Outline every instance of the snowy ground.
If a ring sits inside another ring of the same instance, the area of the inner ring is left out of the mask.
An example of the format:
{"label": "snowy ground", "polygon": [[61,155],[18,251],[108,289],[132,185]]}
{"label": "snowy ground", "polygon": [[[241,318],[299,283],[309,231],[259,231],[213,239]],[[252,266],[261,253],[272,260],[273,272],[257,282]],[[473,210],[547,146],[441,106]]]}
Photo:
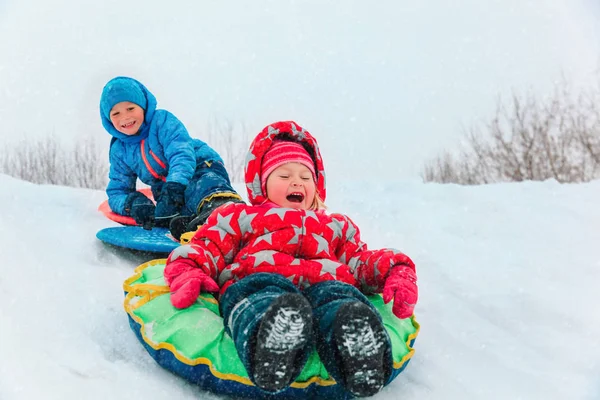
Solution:
{"label": "snowy ground", "polygon": [[[375,399],[600,399],[600,318],[596,309],[600,303],[600,258],[594,248],[600,241],[600,182],[577,185],[560,185],[554,182],[466,187],[405,182],[351,182],[330,186],[328,203],[333,211],[345,211],[361,227],[363,239],[373,248],[387,246],[402,249],[417,262],[421,296],[415,313],[423,327],[416,343],[416,354],[405,372]],[[105,196],[103,192],[51,186],[38,186],[0,175],[0,227],[0,250],[4,260],[0,282],[0,399],[182,399],[215,398],[158,367],[131,333],[122,304],[122,283],[145,258],[108,249],[95,239],[95,231],[113,224],[95,210]]]}
{"label": "snowy ground", "polygon": [[[600,182],[578,185],[560,185],[554,182],[492,185],[478,188],[405,182],[351,182],[330,186],[328,202],[333,211],[345,211],[361,227],[363,239],[372,247],[392,246],[403,250],[417,262],[421,298],[415,313],[423,328],[416,342],[416,355],[403,374],[375,399],[600,399],[600,319],[598,315],[600,272],[600,258],[594,248],[600,240]],[[0,399],[182,399],[215,398],[162,369],[151,359],[130,330],[122,306],[122,283],[145,258],[104,247],[94,236],[97,230],[113,224],[95,210],[104,197],[104,192],[51,186],[37,186],[1,175],[0,249],[5,261],[0,278]]]}

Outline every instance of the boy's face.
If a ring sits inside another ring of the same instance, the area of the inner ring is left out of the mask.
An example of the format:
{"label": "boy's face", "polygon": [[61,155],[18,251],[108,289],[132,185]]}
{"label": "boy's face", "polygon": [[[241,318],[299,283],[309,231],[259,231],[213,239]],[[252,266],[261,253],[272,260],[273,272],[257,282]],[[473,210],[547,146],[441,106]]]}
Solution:
{"label": "boy's face", "polygon": [[282,207],[306,210],[310,208],[314,200],[316,189],[312,174],[307,167],[299,163],[292,162],[280,166],[271,173],[267,179],[266,186],[267,196],[270,201]]}
{"label": "boy's face", "polygon": [[128,102],[119,102],[110,110],[110,119],[115,129],[124,134],[129,136],[137,134],[144,121],[144,111],[141,107],[134,103]]}

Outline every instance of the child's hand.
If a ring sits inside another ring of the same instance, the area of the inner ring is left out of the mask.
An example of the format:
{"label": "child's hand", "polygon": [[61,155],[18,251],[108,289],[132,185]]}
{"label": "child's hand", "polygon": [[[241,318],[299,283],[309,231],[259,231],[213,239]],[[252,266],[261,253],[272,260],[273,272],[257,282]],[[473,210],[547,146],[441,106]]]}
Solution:
{"label": "child's hand", "polygon": [[165,279],[169,285],[171,290],[171,302],[175,307],[180,309],[189,307],[194,303],[202,291],[209,292],[215,292],[219,291],[219,287],[217,283],[200,269],[193,265],[193,261],[185,259],[178,259],[168,264],[164,272]]}
{"label": "child's hand", "polygon": [[136,223],[144,227],[144,229],[151,229],[154,225],[154,221],[155,207],[152,201],[141,193],[135,192],[135,197],[131,204],[130,213],[131,217],[133,217]]}
{"label": "child's hand", "polygon": [[179,214],[181,209],[185,202],[185,191],[186,187],[182,184],[175,182],[166,182],[163,186],[161,193],[156,206],[155,214],[156,220],[169,220]]}
{"label": "child's hand", "polygon": [[398,265],[392,269],[384,285],[383,294],[384,303],[389,303],[393,298],[394,302],[392,310],[395,316],[401,319],[410,317],[413,313],[418,297],[418,288],[416,284],[416,274],[412,268],[402,265]]}

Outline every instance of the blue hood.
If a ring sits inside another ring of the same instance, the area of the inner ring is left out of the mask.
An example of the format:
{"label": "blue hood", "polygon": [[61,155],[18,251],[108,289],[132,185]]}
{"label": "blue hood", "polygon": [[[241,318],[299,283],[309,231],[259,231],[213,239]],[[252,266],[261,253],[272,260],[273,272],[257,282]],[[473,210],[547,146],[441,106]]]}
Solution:
{"label": "blue hood", "polygon": [[[141,83],[133,78],[123,77],[116,77],[108,82],[103,89],[100,101],[100,113],[103,126],[112,136],[126,143],[132,143],[139,142],[147,137],[149,133],[149,129],[156,109],[157,103],[155,96]],[[117,104],[124,101],[128,101],[139,105],[144,111],[144,121],[137,135],[131,136],[126,135],[120,132],[115,128],[110,120],[110,110]]]}

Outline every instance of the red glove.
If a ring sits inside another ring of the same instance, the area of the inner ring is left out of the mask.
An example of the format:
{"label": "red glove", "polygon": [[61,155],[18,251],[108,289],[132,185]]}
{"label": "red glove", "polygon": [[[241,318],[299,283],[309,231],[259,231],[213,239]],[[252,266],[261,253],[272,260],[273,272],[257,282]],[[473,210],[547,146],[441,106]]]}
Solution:
{"label": "red glove", "polygon": [[392,310],[395,316],[401,319],[407,318],[411,316],[418,299],[418,289],[416,283],[416,275],[414,270],[408,266],[398,265],[393,267],[384,285],[383,294],[384,303],[389,303],[393,298],[394,302]]}
{"label": "red glove", "polygon": [[194,303],[202,291],[215,292],[219,291],[219,285],[196,265],[192,260],[180,258],[168,264],[164,271],[164,277],[171,290],[171,302],[175,307],[180,309],[189,307]]}

